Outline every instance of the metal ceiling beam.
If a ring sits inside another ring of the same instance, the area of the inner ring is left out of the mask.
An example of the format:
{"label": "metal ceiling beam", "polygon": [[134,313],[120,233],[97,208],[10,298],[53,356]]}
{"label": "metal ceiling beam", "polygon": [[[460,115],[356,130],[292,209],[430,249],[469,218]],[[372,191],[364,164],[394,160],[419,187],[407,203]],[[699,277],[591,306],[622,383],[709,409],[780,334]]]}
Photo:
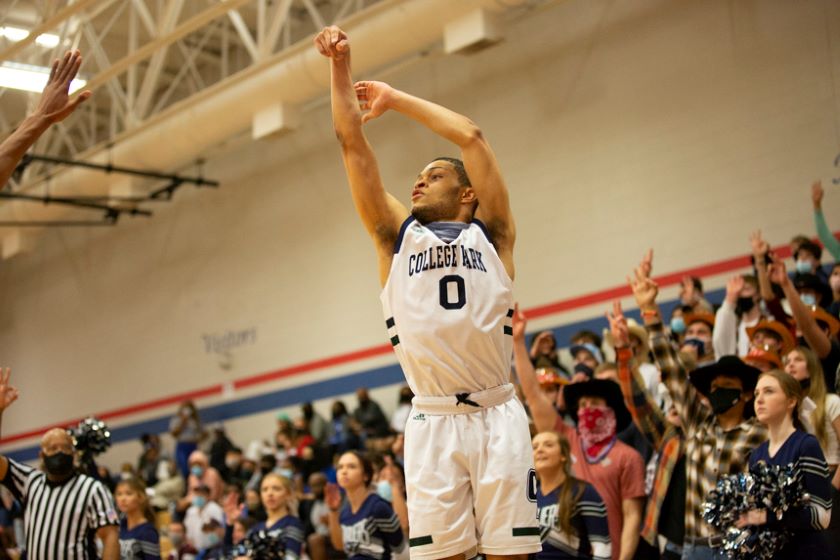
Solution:
{"label": "metal ceiling beam", "polygon": [[250,0],[227,0],[211,7],[186,21],[167,34],[145,44],[134,52],[115,62],[107,69],[93,77],[88,82],[85,88],[93,90],[125,71],[128,67],[147,58],[160,48],[167,46],[207,24],[230,10],[235,9]]}
{"label": "metal ceiling beam", "polygon": [[103,0],[77,0],[77,1],[56,13],[56,14],[31,30],[28,36],[9,47],[0,53],[0,62],[9,60],[18,53],[34,42],[39,35],[49,31],[59,24],[92,5]]}

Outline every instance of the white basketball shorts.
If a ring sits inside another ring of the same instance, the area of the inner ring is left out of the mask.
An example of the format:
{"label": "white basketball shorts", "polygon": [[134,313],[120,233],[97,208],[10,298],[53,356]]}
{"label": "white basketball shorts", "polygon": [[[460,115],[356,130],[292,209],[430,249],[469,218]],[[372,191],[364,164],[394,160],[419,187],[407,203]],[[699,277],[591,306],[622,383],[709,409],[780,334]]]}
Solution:
{"label": "white basketball shorts", "polygon": [[412,559],[433,560],[462,553],[468,558],[474,553],[505,555],[534,553],[541,550],[536,501],[536,482],[527,416],[511,385],[507,384],[477,393],[455,397],[415,397],[405,432],[405,464],[410,530],[410,553]]}

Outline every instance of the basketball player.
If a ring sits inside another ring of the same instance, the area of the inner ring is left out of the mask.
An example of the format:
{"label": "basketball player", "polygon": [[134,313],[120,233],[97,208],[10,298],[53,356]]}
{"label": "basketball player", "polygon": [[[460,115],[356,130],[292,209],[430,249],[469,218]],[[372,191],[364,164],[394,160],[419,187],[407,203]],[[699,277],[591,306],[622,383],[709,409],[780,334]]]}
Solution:
{"label": "basketball player", "polygon": [[[340,28],[327,27],[314,39],[319,52],[330,59],[333,117],[354,204],[376,247],[388,334],[415,396],[407,425],[405,460],[410,529],[409,547],[412,559],[468,558],[477,550],[492,560],[501,556],[521,558],[540,550],[535,481],[526,415],[509,381],[512,346],[511,330],[514,227],[507,191],[493,152],[477,126],[467,118],[438,105],[394,89],[382,82],[351,82],[349,38]],[[463,160],[438,157],[423,168],[411,186],[412,212],[384,189],[374,154],[361,127],[391,109],[420,123],[459,147]]]}

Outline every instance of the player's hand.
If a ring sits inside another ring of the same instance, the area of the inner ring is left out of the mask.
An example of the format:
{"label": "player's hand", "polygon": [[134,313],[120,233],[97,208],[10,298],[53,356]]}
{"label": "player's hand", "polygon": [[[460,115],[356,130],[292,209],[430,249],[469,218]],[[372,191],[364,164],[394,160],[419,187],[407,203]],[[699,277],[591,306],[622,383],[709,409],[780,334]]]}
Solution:
{"label": "player's hand", "polygon": [[19,397],[17,389],[9,384],[11,372],[11,368],[5,367],[7,368],[0,368],[0,412],[4,411],[9,406]]}
{"label": "player's hand", "polygon": [[345,58],[350,52],[350,48],[349,39],[346,33],[337,26],[330,26],[325,28],[315,36],[314,41],[316,47],[320,54],[337,61]]}
{"label": "player's hand", "polygon": [[341,494],[338,485],[332,483],[328,483],[325,488],[325,492],[324,499],[327,506],[330,510],[337,511],[341,504]]}
{"label": "player's hand", "polygon": [[354,86],[361,109],[368,112],[362,115],[362,124],[380,116],[390,108],[390,104],[394,97],[395,91],[391,86],[383,82],[373,81],[359,81]]}
{"label": "player's hand", "polygon": [[655,303],[658,292],[658,286],[655,281],[645,276],[638,267],[634,272],[634,278],[627,277],[627,280],[633,292],[638,307],[642,310],[651,310],[655,309]]}
{"label": "player's hand", "polygon": [[730,305],[735,305],[745,284],[744,279],[742,275],[735,275],[728,280],[726,286],[726,292],[725,299]]}
{"label": "player's hand", "polygon": [[53,62],[50,75],[36,109],[36,114],[44,116],[52,123],[61,121],[71,114],[79,105],[91,96],[91,91],[84,91],[71,100],[69,96],[69,89],[71,81],[75,78],[82,62],[81,52],[77,51],[67,51],[62,59],[57,59]]}
{"label": "player's hand", "polygon": [[811,194],[813,206],[814,210],[820,210],[822,201],[824,195],[824,191],[820,181],[815,181],[812,185],[811,190]]}
{"label": "player's hand", "polygon": [[612,312],[607,312],[606,317],[610,325],[610,328],[613,339],[613,344],[616,349],[628,347],[630,343],[629,336],[629,331],[626,319],[623,314],[620,302],[614,300]]}
{"label": "player's hand", "polygon": [[527,328],[527,320],[523,312],[519,311],[518,303],[515,303],[514,312],[512,319],[512,336],[515,341],[524,341],[526,328]]}
{"label": "player's hand", "polygon": [[750,240],[752,251],[754,257],[764,259],[764,258],[770,250],[769,244],[763,239],[761,230],[756,230],[750,234]]}

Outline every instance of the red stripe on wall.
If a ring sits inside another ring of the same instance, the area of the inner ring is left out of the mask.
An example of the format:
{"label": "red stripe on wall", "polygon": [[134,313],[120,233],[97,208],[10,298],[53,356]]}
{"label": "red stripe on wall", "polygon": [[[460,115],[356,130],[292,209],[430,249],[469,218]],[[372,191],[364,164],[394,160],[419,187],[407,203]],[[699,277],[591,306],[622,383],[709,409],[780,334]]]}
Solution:
{"label": "red stripe on wall", "polygon": [[[390,344],[384,344],[300,364],[239,379],[232,384],[236,390],[270,382],[321,369],[363,360],[390,353],[392,348]],[[627,285],[611,288],[527,309],[525,313],[532,319],[555,314],[628,296],[632,293]],[[209,387],[176,394],[145,402],[95,414],[100,420],[108,420],[174,405],[186,400],[191,400],[220,395],[223,389],[221,383]],[[654,277],[661,288],[679,283],[686,276],[706,277],[739,270],[750,266],[750,255],[745,255]],[[82,419],[75,419],[7,436],[0,438],[0,445],[39,436],[49,429],[56,427],[68,427],[76,425]],[[792,254],[788,245],[773,248],[776,255],[786,258]]]}

